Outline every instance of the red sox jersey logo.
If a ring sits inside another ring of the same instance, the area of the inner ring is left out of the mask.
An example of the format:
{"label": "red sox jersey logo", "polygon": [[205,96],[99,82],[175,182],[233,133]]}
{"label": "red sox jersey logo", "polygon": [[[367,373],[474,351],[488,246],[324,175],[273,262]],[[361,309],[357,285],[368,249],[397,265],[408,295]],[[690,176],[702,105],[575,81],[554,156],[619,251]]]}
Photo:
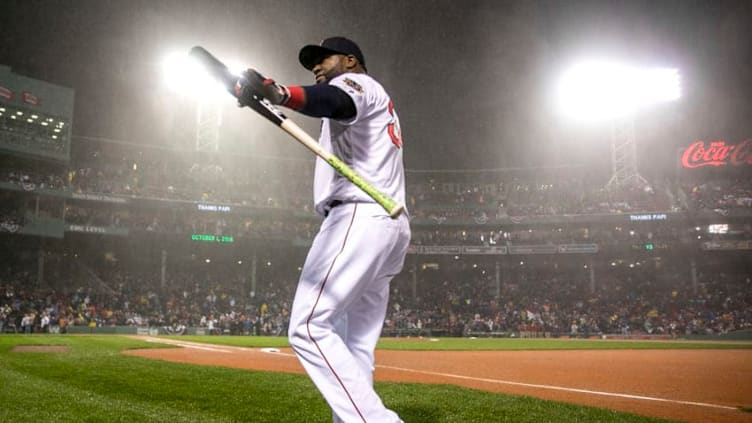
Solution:
{"label": "red sox jersey logo", "polygon": [[361,85],[349,78],[345,78],[342,82],[359,93],[361,94],[365,91]]}

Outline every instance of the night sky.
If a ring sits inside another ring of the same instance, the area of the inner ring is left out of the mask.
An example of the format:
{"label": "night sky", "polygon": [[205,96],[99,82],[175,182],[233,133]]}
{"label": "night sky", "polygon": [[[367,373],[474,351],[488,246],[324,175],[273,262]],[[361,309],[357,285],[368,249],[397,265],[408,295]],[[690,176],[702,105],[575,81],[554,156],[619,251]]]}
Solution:
{"label": "night sky", "polygon": [[[253,67],[282,83],[293,85],[314,83],[311,75],[297,63],[298,49],[332,35],[344,35],[361,44],[370,73],[388,89],[401,118],[407,169],[489,169],[582,163],[607,163],[610,132],[606,125],[585,126],[564,121],[552,110],[552,85],[563,69],[581,57],[607,57],[634,64],[680,68],[683,96],[678,102],[646,110],[635,118],[640,166],[647,175],[671,169],[675,162],[676,148],[697,139],[723,139],[734,143],[752,136],[752,2],[748,1],[391,1],[211,1],[3,0],[0,4],[0,64],[9,65],[16,73],[76,89],[74,135],[178,148],[191,148],[195,118],[190,100],[165,90],[161,67],[164,55],[200,44],[219,57]],[[306,159],[311,153],[250,111],[237,108],[228,95],[221,142],[223,150]],[[289,111],[288,115],[316,137],[318,121]]]}

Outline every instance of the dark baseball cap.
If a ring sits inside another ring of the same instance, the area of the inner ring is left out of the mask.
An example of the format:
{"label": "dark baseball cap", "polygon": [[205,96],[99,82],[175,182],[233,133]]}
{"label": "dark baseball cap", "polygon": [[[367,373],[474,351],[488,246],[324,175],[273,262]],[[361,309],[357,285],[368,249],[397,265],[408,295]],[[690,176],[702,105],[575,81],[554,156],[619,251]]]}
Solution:
{"label": "dark baseball cap", "polygon": [[337,54],[354,55],[365,70],[365,59],[360,49],[356,43],[344,37],[331,37],[322,41],[320,45],[307,45],[302,48],[299,53],[299,61],[306,69],[311,70],[314,66],[322,61],[326,57],[330,55]]}

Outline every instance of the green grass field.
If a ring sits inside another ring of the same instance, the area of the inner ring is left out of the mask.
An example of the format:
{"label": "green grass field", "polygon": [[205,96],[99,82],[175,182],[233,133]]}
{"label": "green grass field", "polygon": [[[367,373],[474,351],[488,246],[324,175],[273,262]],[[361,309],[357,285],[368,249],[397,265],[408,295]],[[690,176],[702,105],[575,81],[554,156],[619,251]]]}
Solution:
{"label": "green grass field", "polygon": [[[0,422],[330,422],[329,408],[306,376],[171,363],[121,355],[121,351],[128,349],[166,347],[162,345],[119,336],[1,335],[0,343]],[[410,423],[471,422],[657,422],[661,420],[604,410],[524,397],[489,393],[447,385],[431,385],[376,382],[376,388],[386,404]],[[431,350],[506,349],[680,348],[752,348],[752,343],[723,344],[717,343],[538,340],[456,339],[443,338],[438,341],[383,339],[378,348]],[[180,337],[181,340],[240,346],[287,347],[285,338],[251,337]],[[57,345],[69,347],[67,352],[13,352],[17,345]]]}

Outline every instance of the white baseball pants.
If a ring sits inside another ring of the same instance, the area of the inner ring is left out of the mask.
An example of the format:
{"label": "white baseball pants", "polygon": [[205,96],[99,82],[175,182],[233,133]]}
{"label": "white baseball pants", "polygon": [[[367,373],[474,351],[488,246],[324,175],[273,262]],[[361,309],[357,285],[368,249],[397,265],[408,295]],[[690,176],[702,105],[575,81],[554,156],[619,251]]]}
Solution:
{"label": "white baseball pants", "polygon": [[388,301],[390,280],[402,270],[410,236],[409,221],[404,214],[392,220],[379,205],[370,203],[346,203],[332,209],[314,240],[305,262],[292,306],[289,333],[289,340],[301,363],[332,409],[334,422],[385,423],[403,422],[396,413],[386,408],[373,388],[374,350],[382,329]]}

